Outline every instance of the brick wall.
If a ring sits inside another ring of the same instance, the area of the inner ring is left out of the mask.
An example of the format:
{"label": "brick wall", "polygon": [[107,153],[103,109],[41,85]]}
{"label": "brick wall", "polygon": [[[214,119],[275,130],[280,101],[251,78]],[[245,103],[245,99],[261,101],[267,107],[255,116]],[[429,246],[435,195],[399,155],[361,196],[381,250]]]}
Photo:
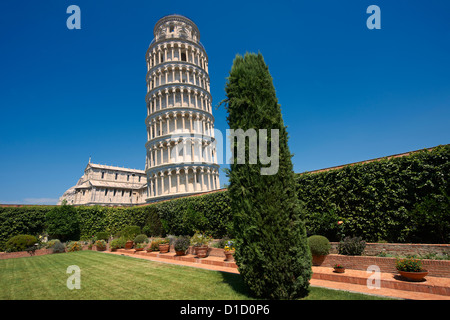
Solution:
{"label": "brick wall", "polygon": [[[26,251],[21,251],[19,252],[9,252],[11,253],[1,252],[0,255],[0,259],[18,258],[23,257],[30,257],[31,255]],[[37,251],[36,249],[34,256],[38,256],[42,255],[51,254],[53,250],[49,249],[38,249]]]}
{"label": "brick wall", "polygon": [[[382,252],[396,256],[397,255],[424,255],[429,253],[444,254],[450,254],[450,244],[414,244],[392,243],[367,243],[364,253],[364,255],[371,256],[375,256]],[[339,242],[331,242],[331,253],[338,253],[337,248]]]}
{"label": "brick wall", "polygon": [[[379,267],[381,272],[390,273],[397,273],[395,266],[396,258],[386,257],[364,256],[349,256],[334,254],[329,254],[321,265],[323,267],[332,267],[338,263],[349,269],[360,270],[366,270],[371,265],[375,265]],[[424,269],[428,270],[429,276],[436,277],[445,277],[450,278],[450,260],[434,260],[422,259],[422,265]]]}

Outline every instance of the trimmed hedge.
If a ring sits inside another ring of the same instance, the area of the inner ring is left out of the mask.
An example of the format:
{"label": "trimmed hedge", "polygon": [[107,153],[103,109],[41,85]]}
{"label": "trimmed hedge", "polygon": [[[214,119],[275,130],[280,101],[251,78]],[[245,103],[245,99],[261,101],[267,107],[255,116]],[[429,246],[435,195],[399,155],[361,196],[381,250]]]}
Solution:
{"label": "trimmed hedge", "polygon": [[159,203],[155,205],[160,216],[166,233],[176,235],[187,235],[192,236],[196,230],[203,232],[217,238],[232,234],[232,221],[229,195],[227,191],[221,191],[200,196],[181,198]]}
{"label": "trimmed hedge", "polygon": [[[319,173],[309,173],[297,174],[297,193],[303,204],[306,226],[309,235],[323,235],[331,241],[338,241],[347,236],[359,236],[369,242],[379,241],[425,243],[450,243],[450,188],[448,184],[450,173],[450,145],[436,147],[431,151],[422,151],[406,156],[353,165],[342,168]],[[229,191],[221,191],[200,196],[181,198],[144,206],[122,208],[118,207],[80,206],[75,207],[78,217],[81,240],[89,240],[100,231],[114,235],[126,226],[137,225],[147,236],[180,235],[193,235],[196,229],[216,237],[233,236]],[[4,251],[6,242],[13,236],[20,234],[40,235],[45,233],[47,229],[46,214],[55,206],[26,206],[22,207],[0,207],[0,251]],[[338,226],[337,221],[345,222]]]}
{"label": "trimmed hedge", "polygon": [[37,235],[42,234],[46,227],[45,224],[45,214],[52,209],[52,206],[27,206],[25,207],[0,207],[0,251],[5,251],[5,243],[12,237],[16,235],[22,234]]}
{"label": "trimmed hedge", "polygon": [[[308,233],[324,235],[332,241],[337,241],[347,236],[359,236],[370,242],[378,241],[428,243],[450,243],[450,237],[450,190],[448,182],[450,174],[450,145],[435,147],[432,151],[423,150],[403,157],[393,158],[361,164],[350,165],[339,169],[316,173],[297,174],[297,190],[299,198],[303,203]],[[340,226],[337,221],[344,221]]]}
{"label": "trimmed hedge", "polygon": [[47,231],[50,237],[54,239],[58,239],[64,242],[71,240],[78,240],[80,237],[80,226],[79,219],[76,208],[72,206],[65,205],[61,206],[55,206],[45,215]]}
{"label": "trimmed hedge", "polygon": [[[218,238],[231,234],[231,213],[229,205],[228,191],[223,191],[200,196],[183,198],[142,206],[130,207],[70,206],[70,210],[74,210],[78,218],[80,240],[90,240],[101,231],[114,235],[118,233],[128,226],[138,226],[146,234],[150,236],[163,236],[167,234],[180,235],[193,235],[196,230],[204,232]],[[46,215],[56,208],[62,211],[61,207],[49,206],[25,206],[23,207],[0,207],[0,251],[5,250],[5,244],[13,235],[22,234],[41,235],[47,232],[47,226]]]}

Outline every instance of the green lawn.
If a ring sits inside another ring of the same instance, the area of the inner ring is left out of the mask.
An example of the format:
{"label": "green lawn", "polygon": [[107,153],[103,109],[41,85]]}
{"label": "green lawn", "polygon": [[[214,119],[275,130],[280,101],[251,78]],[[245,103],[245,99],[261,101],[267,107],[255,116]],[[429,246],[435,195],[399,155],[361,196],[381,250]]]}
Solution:
{"label": "green lawn", "polygon": [[[180,299],[195,300],[206,300],[210,299],[223,300],[236,300],[251,299],[239,275],[188,267],[155,262],[147,260],[90,251],[77,252],[31,257],[0,260],[0,300],[47,299],[65,300],[76,299],[110,299],[117,300],[140,299],[176,300]],[[306,299],[321,300],[348,300],[379,299],[379,297],[311,287],[310,294]],[[77,265],[81,270],[81,289],[69,290],[66,285],[69,274],[65,273],[70,265]]]}

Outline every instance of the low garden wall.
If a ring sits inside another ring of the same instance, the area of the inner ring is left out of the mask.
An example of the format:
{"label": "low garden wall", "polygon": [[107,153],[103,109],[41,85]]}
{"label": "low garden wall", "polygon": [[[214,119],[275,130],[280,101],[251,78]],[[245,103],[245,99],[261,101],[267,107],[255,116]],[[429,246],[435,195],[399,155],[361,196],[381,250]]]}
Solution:
{"label": "low garden wall", "polygon": [[[422,244],[400,243],[367,243],[364,251],[364,255],[369,256],[375,256],[381,253],[389,254],[395,256],[399,256],[414,255],[423,256],[429,254],[438,254],[442,255],[446,254],[450,254],[450,244]],[[331,246],[331,253],[336,254],[338,253],[337,246],[338,248],[338,242],[330,242]]]}
{"label": "low garden wall", "polygon": [[33,255],[32,255],[26,251],[14,252],[0,252],[0,260],[2,259],[17,258],[35,256],[39,256],[43,255],[50,254],[53,252],[52,249],[39,249],[35,250],[35,251]]}
{"label": "low garden wall", "polygon": [[[388,257],[362,256],[350,256],[334,254],[328,254],[320,267],[332,267],[336,264],[342,264],[346,269],[361,270],[365,271],[369,266],[374,265],[378,266],[383,273],[397,273],[395,266],[396,258]],[[429,271],[429,276],[436,277],[443,277],[450,278],[450,260],[438,260],[422,259],[422,267]]]}

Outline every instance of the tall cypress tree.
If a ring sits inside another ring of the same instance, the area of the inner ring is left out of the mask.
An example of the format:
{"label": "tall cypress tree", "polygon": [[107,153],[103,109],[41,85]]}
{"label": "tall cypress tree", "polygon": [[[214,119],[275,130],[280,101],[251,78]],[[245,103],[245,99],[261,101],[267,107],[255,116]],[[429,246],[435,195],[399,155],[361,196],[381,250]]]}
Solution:
{"label": "tall cypress tree", "polygon": [[[245,139],[245,146],[235,141],[235,151],[228,175],[230,184],[229,189],[233,214],[236,243],[235,259],[242,277],[249,288],[257,297],[273,299],[292,299],[307,296],[311,274],[311,257],[306,238],[306,233],[300,206],[295,187],[295,176],[288,146],[288,135],[282,119],[281,110],[277,100],[272,78],[261,54],[247,54],[243,57],[237,54],[229,75],[225,89],[227,97],[223,102],[228,113],[227,119],[230,129],[247,131],[254,128],[261,139],[260,129],[267,129],[267,154],[279,151],[279,166],[276,174],[261,175],[261,168],[267,168],[268,164],[262,164],[259,158],[256,164],[249,163],[249,139]],[[271,129],[279,129],[279,150],[271,150]],[[245,147],[245,164],[238,164],[237,149]]]}

